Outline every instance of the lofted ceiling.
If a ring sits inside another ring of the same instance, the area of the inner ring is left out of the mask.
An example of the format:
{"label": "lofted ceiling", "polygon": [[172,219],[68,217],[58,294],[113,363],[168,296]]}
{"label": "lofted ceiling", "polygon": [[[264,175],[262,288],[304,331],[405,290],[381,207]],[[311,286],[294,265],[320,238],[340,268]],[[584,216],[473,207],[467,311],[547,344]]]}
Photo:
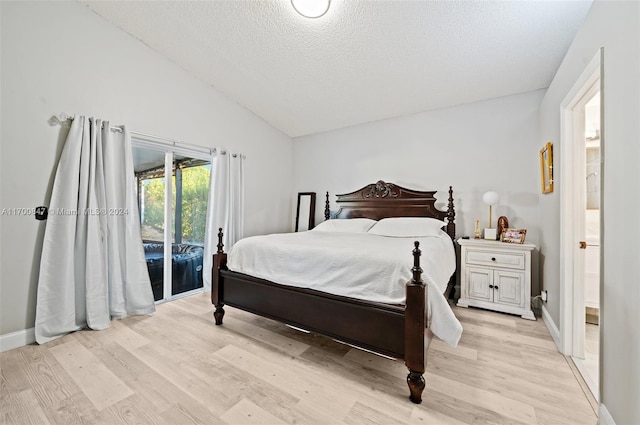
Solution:
{"label": "lofted ceiling", "polygon": [[591,4],[591,0],[521,1],[333,0],[328,13],[317,19],[304,18],[294,11],[289,0],[135,1],[87,1],[81,1],[94,11],[290,136],[295,137],[400,116],[548,87]]}

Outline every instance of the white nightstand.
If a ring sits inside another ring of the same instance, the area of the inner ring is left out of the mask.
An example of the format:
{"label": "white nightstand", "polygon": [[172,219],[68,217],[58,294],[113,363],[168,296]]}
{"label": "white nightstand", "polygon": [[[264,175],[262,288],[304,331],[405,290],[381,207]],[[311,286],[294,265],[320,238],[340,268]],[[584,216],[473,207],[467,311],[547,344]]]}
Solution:
{"label": "white nightstand", "polygon": [[532,244],[515,244],[477,239],[459,239],[458,242],[461,247],[461,271],[460,275],[461,295],[456,305],[463,307],[472,306],[519,315],[523,318],[531,320],[536,320],[530,306],[531,292],[531,253],[536,247]]}

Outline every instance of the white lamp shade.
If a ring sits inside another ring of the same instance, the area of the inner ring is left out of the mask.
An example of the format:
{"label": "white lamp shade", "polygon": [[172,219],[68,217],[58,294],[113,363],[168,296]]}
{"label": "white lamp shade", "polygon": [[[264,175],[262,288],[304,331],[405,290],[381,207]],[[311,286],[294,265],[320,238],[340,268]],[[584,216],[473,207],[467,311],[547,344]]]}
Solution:
{"label": "white lamp shade", "polygon": [[493,191],[489,191],[484,194],[482,199],[484,203],[491,206],[497,204],[499,200],[499,196],[497,192]]}
{"label": "white lamp shade", "polygon": [[316,18],[321,16],[325,14],[328,10],[330,4],[330,0],[290,0],[295,10],[301,15],[310,18]]}

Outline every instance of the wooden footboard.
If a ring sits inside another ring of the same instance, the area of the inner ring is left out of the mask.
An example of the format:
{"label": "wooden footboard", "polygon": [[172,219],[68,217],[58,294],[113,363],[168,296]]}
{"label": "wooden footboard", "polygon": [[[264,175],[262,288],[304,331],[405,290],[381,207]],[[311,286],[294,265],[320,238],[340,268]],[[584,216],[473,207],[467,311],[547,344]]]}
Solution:
{"label": "wooden footboard", "polygon": [[410,401],[420,403],[425,384],[423,376],[425,369],[427,303],[425,285],[421,278],[419,242],[415,242],[413,276],[406,286],[406,306],[376,303],[328,294],[313,290],[282,285],[262,279],[227,270],[226,264],[227,256],[223,251],[222,238],[222,229],[218,229],[218,249],[213,259],[211,300],[215,308],[214,316],[216,325],[222,325],[225,304],[307,330],[328,336],[371,351],[404,360],[409,372],[407,379],[410,391]]}

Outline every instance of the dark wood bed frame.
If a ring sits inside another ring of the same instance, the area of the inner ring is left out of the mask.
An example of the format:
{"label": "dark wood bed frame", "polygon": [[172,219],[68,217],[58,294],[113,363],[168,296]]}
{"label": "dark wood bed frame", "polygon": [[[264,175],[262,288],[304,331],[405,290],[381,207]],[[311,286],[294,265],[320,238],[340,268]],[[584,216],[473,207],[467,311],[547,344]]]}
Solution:
{"label": "dark wood bed frame", "polygon": [[[228,270],[226,266],[227,254],[223,252],[221,228],[218,234],[217,252],[213,257],[211,301],[215,308],[214,316],[216,325],[222,325],[225,304],[300,328],[317,333],[378,353],[403,360],[409,370],[407,381],[410,391],[410,401],[420,404],[425,386],[424,375],[426,364],[425,335],[427,324],[427,302],[425,285],[421,278],[419,242],[414,242],[412,278],[406,285],[406,306],[365,301],[302,288],[287,286]],[[449,188],[448,207],[446,213],[435,208],[435,191],[426,192],[407,189],[394,184],[379,181],[354,192],[337,196],[338,209],[333,219],[364,218],[379,219],[391,217],[431,217],[447,221],[446,232],[455,241],[455,213],[453,201],[453,189]],[[330,219],[329,196],[327,191],[325,210],[325,219]]]}

